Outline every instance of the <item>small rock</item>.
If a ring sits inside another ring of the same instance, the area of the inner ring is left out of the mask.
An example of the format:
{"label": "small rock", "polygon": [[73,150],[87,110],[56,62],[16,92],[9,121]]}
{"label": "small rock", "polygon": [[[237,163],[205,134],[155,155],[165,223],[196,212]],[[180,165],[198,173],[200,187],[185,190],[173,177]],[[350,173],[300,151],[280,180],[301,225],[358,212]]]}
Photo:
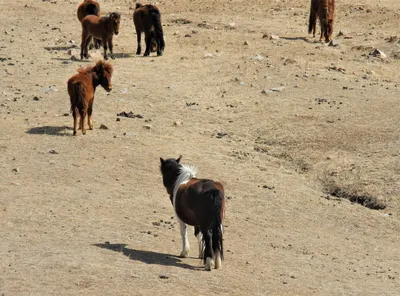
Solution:
{"label": "small rock", "polygon": [[375,49],[369,54],[373,56],[373,57],[377,57],[383,59],[387,58],[387,55],[382,51],[378,49]]}
{"label": "small rock", "polygon": [[270,40],[278,40],[281,38],[277,35],[271,34],[270,36]]}
{"label": "small rock", "polygon": [[249,42],[248,41],[244,41],[243,45],[248,46],[249,44]]}
{"label": "small rock", "polygon": [[269,89],[274,92],[280,92],[285,88],[283,87],[276,87]]}
{"label": "small rock", "polygon": [[261,61],[265,60],[265,57],[259,54],[256,55],[250,58],[252,59],[250,60]]}
{"label": "small rock", "polygon": [[78,58],[74,55],[73,54],[70,58],[70,60],[74,61],[78,61]]}
{"label": "small rock", "polygon": [[121,119],[120,118],[116,118],[116,121],[120,121]]}
{"label": "small rock", "polygon": [[48,151],[50,152],[48,153],[53,154],[59,154],[56,150],[53,149]]}
{"label": "small rock", "polygon": [[336,39],[332,39],[329,43],[328,46],[336,47],[337,46],[340,44]]}
{"label": "small rock", "polygon": [[214,58],[214,55],[211,53],[206,53],[204,56],[204,58]]}
{"label": "small rock", "polygon": [[124,88],[119,91],[122,93],[127,93],[128,91],[128,89]]}
{"label": "small rock", "polygon": [[162,279],[169,279],[169,276],[165,275],[159,275],[159,278]]}
{"label": "small rock", "polygon": [[189,37],[187,38],[193,37],[189,34],[185,34],[184,37]]}
{"label": "small rock", "polygon": [[109,129],[106,125],[102,124],[101,124],[99,128],[103,130],[108,130]]}
{"label": "small rock", "polygon": [[173,126],[178,127],[182,126],[182,122],[178,121],[175,121],[173,124]]}
{"label": "small rock", "polygon": [[147,130],[151,130],[152,128],[152,126],[150,125],[144,125],[143,128]]}
{"label": "small rock", "polygon": [[14,168],[13,170],[12,168],[12,172],[19,173],[19,169],[18,168]]}
{"label": "small rock", "polygon": [[273,92],[269,89],[264,89],[260,92],[263,94],[269,94]]}
{"label": "small rock", "polygon": [[34,96],[33,100],[35,101],[39,101],[40,100],[39,97],[35,96]]}

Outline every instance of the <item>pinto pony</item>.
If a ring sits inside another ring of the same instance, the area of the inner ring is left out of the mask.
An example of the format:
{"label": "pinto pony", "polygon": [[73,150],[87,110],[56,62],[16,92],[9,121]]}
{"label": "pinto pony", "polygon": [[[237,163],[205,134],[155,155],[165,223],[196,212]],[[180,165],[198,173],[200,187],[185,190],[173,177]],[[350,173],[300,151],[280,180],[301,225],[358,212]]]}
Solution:
{"label": "pinto pony", "polygon": [[222,266],[223,252],[223,227],[222,223],[224,216],[225,204],[223,184],[207,179],[199,179],[195,177],[196,171],[196,167],[180,164],[181,156],[177,159],[170,158],[165,160],[160,158],[161,163],[160,167],[163,179],[163,183],[169,195],[180,225],[180,231],[182,239],[182,248],[181,257],[187,257],[190,249],[187,235],[186,224],[190,225],[195,227],[195,235],[199,242],[199,258],[203,258],[206,270],[217,269]]}
{"label": "pinto pony", "polygon": [[89,15],[85,17],[82,21],[82,31],[81,54],[81,60],[83,57],[88,58],[88,45],[93,36],[95,38],[101,40],[103,45],[104,51],[104,59],[108,60],[107,55],[107,48],[109,48],[111,58],[115,59],[113,52],[113,34],[118,35],[119,31],[120,23],[120,14],[116,12],[112,12],[108,16],[100,17],[93,15]]}
{"label": "pinto pony", "polygon": [[313,37],[315,37],[317,16],[319,18],[321,30],[320,39],[321,42],[324,38],[326,42],[330,42],[333,31],[333,29],[335,6],[335,0],[311,0],[310,14],[309,21],[308,34],[313,33]]}
{"label": "pinto pony", "polygon": [[[78,19],[82,24],[82,20],[88,15],[95,15],[99,17],[100,17],[100,6],[98,2],[93,0],[84,0],[78,7],[77,12],[77,17]],[[100,44],[101,40],[95,39],[95,48],[100,48],[101,42]],[[92,44],[89,46],[92,47]]]}
{"label": "pinto pony", "polygon": [[144,5],[140,3],[136,3],[136,7],[133,14],[133,21],[135,26],[137,37],[137,50],[136,54],[139,55],[141,54],[141,33],[144,32],[145,36],[146,49],[144,55],[149,57],[150,51],[157,51],[157,56],[162,56],[165,46],[161,21],[161,15],[159,9],[155,6],[150,4]]}
{"label": "pinto pony", "polygon": [[73,114],[74,123],[73,124],[73,135],[77,135],[78,123],[78,117],[80,117],[79,123],[83,134],[86,134],[85,120],[88,115],[88,124],[90,129],[93,129],[92,113],[93,109],[94,94],[97,86],[100,85],[108,92],[112,91],[111,75],[112,77],[113,68],[111,64],[103,61],[98,61],[95,66],[91,67],[83,68],[78,69],[78,74],[73,75],[68,81],[68,91],[70,98],[71,106],[71,110]]}

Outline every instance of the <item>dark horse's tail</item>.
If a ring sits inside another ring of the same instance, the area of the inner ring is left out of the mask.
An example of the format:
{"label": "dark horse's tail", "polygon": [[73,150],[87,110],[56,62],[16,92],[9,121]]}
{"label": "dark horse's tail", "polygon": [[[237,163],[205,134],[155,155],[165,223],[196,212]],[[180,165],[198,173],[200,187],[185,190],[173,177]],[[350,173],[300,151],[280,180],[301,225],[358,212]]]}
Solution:
{"label": "dark horse's tail", "polygon": [[154,32],[157,40],[157,44],[159,48],[158,50],[158,54],[163,52],[163,51],[165,47],[165,43],[163,35],[163,31],[161,21],[161,16],[160,12],[156,7],[152,6],[149,8],[149,12],[151,15],[151,17],[154,28]]}
{"label": "dark horse's tail", "polygon": [[315,3],[315,1],[313,0],[311,0],[310,11],[309,23],[308,28],[308,33],[311,34],[313,30],[314,25],[316,21],[316,15],[317,17],[316,10],[318,8],[314,7]]}
{"label": "dark horse's tail", "polygon": [[[223,248],[223,231],[222,220],[224,208],[224,195],[223,191],[215,189],[211,193],[212,202],[211,205],[211,212],[212,218],[211,223],[209,229],[211,231],[212,245],[212,249],[214,254],[219,253],[222,260],[224,255]],[[207,243],[203,234],[203,245],[207,247]],[[206,251],[204,258],[204,263],[206,263],[207,257]]]}
{"label": "dark horse's tail", "polygon": [[95,4],[91,3],[87,5],[85,11],[87,16],[88,15],[93,15],[98,16],[99,12],[99,11],[98,7]]}

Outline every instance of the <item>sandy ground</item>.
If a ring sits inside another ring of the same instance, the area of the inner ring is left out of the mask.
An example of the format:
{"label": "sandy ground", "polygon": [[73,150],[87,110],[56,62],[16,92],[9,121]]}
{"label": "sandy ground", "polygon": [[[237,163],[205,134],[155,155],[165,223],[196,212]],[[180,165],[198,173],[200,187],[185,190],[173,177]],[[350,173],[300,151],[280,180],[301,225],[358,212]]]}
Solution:
{"label": "sandy ground", "polygon": [[[91,60],[79,60],[80,24],[76,18],[77,1],[15,1],[1,0],[0,63],[1,86],[0,109],[0,295],[223,295],[397,295],[400,290],[400,161],[399,106],[400,90],[400,3],[396,0],[338,1],[334,34],[338,46],[326,46],[307,34],[309,1],[176,0],[159,2],[167,47],[163,57],[135,57],[136,37],[132,20],[133,1],[100,1],[103,13],[118,11],[122,14],[121,32],[114,39],[116,59],[111,62],[115,69],[112,92],[108,95],[99,87],[96,93],[93,131],[73,137],[66,82],[78,67],[93,64],[101,55],[101,51],[91,50]],[[204,271],[197,255],[196,238],[190,234],[191,258],[178,258],[181,244],[178,225],[159,173],[159,158],[177,157],[181,154],[184,162],[198,166],[199,176],[220,180],[225,185],[227,197],[224,244],[226,257],[221,270]],[[370,200],[386,208],[376,211],[341,197]],[[140,114],[144,118],[116,118],[122,111]],[[371,53],[375,48],[384,51],[386,58],[374,57]],[[109,130],[99,129],[103,123]]]}

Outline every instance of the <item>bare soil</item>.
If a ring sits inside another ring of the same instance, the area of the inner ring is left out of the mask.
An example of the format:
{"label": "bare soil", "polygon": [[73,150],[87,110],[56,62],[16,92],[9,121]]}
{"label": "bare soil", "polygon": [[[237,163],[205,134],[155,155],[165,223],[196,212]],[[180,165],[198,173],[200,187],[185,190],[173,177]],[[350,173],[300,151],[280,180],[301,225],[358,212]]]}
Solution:
{"label": "bare soil", "polygon": [[[167,49],[162,57],[136,57],[136,37],[132,19],[133,1],[100,1],[102,12],[119,11],[122,16],[120,35],[114,37],[113,90],[109,95],[101,88],[97,89],[94,108],[94,130],[73,137],[66,82],[80,66],[92,65],[101,55],[103,50],[91,50],[91,60],[79,60],[81,28],[75,14],[79,1],[39,0],[12,1],[0,1],[0,84],[0,295],[251,295],[397,295],[400,290],[400,149],[400,42],[400,2],[396,0],[337,1],[334,34],[338,46],[328,46],[307,34],[309,1],[273,1],[191,0],[159,1]],[[198,166],[199,176],[224,182],[227,198],[224,240],[225,258],[222,269],[205,272],[197,255],[196,239],[190,234],[191,258],[178,258],[181,244],[178,225],[159,172],[159,158],[177,157],[182,154],[183,162]],[[345,197],[369,197],[385,209],[373,210]],[[376,49],[384,51],[385,59],[371,53]],[[121,112],[134,113],[134,118],[116,116]]]}

